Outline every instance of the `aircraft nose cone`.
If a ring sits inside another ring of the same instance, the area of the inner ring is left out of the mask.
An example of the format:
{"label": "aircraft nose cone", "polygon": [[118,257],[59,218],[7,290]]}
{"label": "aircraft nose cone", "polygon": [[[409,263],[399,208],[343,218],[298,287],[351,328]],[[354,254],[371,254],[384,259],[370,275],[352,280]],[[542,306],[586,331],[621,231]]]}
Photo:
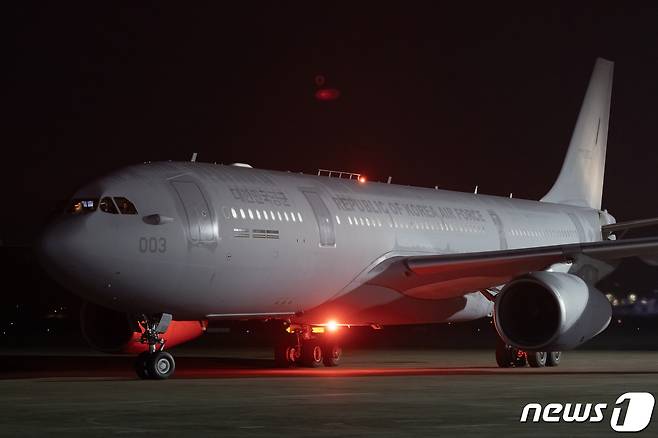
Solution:
{"label": "aircraft nose cone", "polygon": [[75,225],[80,225],[67,221],[60,221],[51,224],[44,230],[39,240],[37,250],[39,259],[42,266],[57,280],[63,283],[67,283],[67,279],[75,272],[77,263],[84,257],[84,251],[80,241],[80,234]]}

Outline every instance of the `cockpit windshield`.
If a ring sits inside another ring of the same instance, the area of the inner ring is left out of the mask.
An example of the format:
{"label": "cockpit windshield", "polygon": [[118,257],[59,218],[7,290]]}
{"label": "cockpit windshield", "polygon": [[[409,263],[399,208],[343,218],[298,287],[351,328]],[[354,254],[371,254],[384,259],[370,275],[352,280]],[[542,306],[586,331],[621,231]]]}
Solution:
{"label": "cockpit windshield", "polygon": [[82,198],[78,199],[73,199],[70,204],[68,209],[68,213],[73,214],[84,214],[94,212],[98,207],[98,198]]}
{"label": "cockpit windshield", "polygon": [[115,197],[114,199],[116,203],[121,214],[128,214],[133,215],[137,214],[137,211],[135,205],[125,197]]}
{"label": "cockpit windshield", "polygon": [[105,197],[103,198],[102,198],[99,204],[100,210],[106,213],[117,214],[119,213],[111,197]]}
{"label": "cockpit windshield", "polygon": [[67,210],[68,214],[85,214],[94,212],[98,209],[105,213],[113,214],[134,215],[138,214],[135,206],[131,201],[124,197],[115,197],[113,198],[108,196],[101,199],[97,198],[76,198],[71,201]]}

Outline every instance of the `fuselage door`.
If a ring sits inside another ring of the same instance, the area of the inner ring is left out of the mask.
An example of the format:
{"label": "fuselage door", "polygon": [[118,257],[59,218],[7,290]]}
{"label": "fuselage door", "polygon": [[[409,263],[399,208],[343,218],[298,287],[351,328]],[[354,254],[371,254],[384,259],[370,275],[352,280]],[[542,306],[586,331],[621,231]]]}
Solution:
{"label": "fuselage door", "polygon": [[208,204],[199,187],[194,182],[180,181],[173,181],[172,184],[178,195],[184,207],[188,222],[189,232],[189,237],[192,242],[211,242],[216,240],[215,234],[213,228],[213,218]]}
{"label": "fuselage door", "polygon": [[312,208],[318,226],[320,241],[320,246],[325,247],[335,247],[336,243],[335,238],[335,232],[333,222],[329,210],[317,192],[309,189],[301,189],[302,192]]}
{"label": "fuselage door", "polygon": [[487,210],[493,222],[497,229],[499,237],[499,241],[500,249],[503,250],[508,249],[508,245],[503,223],[497,213],[493,210]]}

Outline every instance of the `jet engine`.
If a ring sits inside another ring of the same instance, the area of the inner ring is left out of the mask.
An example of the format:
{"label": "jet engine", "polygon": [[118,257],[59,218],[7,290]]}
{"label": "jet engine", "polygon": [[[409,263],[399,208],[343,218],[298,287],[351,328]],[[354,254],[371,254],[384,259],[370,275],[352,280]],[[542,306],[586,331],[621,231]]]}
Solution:
{"label": "jet engine", "polygon": [[589,340],[606,329],[611,319],[611,307],[609,302],[601,292],[586,283],[580,278],[572,274],[541,271],[531,273],[513,280],[507,284],[496,298],[494,313],[496,329],[505,343],[523,350],[536,351],[558,351],[572,349]]}
{"label": "jet engine", "polygon": [[[85,339],[94,349],[108,353],[138,353],[148,350],[147,345],[139,342],[142,330],[137,321],[128,314],[115,311],[92,303],[87,302],[82,305],[80,319],[82,333]],[[205,325],[200,321],[179,321],[173,320],[163,337],[166,341],[166,346],[171,347],[198,338],[205,330]]]}

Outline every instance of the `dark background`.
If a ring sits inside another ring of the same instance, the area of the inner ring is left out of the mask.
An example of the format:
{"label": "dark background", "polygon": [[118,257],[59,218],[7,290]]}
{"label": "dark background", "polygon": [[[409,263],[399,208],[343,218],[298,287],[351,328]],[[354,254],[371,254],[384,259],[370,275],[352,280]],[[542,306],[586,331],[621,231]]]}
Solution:
{"label": "dark background", "polygon": [[[365,173],[372,180],[385,180],[390,174],[396,183],[470,191],[478,184],[482,193],[537,199],[547,191],[559,170],[596,56],[616,61],[603,207],[621,220],[658,216],[656,201],[658,149],[655,139],[658,92],[658,6],[611,6],[598,2],[573,4],[471,3],[450,7],[437,2],[362,3],[310,2],[288,3],[227,2],[193,3],[137,2],[37,3],[23,2],[2,8],[9,47],[5,54],[4,130],[0,236],[4,284],[2,322],[8,327],[15,304],[28,306],[26,324],[40,333],[46,329],[29,321],[58,321],[51,313],[57,307],[74,308],[77,301],[44,277],[27,248],[58,204],[86,181],[124,165],[157,160],[187,160],[196,151],[201,162],[249,162],[253,167],[314,173],[319,167]],[[658,280],[654,269],[638,264],[614,281],[623,295],[641,278],[641,294],[651,294]],[[341,90],[339,100],[317,101],[315,76],[324,74],[327,86]]]}
{"label": "dark background", "polygon": [[[658,110],[658,6],[607,6],[602,2],[555,5],[510,4],[446,6],[438,2],[365,3],[358,6],[337,2],[217,2],[189,4],[158,2],[19,3],[2,11],[10,34],[5,69],[9,75],[3,100],[8,124],[4,130],[1,240],[8,244],[29,242],[57,200],[64,199],[88,180],[127,164],[160,160],[188,160],[193,152],[199,152],[199,160],[219,163],[245,162],[261,168],[314,172],[320,167],[361,172],[378,181],[392,175],[397,183],[470,191],[479,183],[481,192],[537,199],[547,191],[559,170],[596,56],[616,61],[604,205],[619,220],[658,216],[654,193],[658,185],[658,150],[654,131]],[[314,98],[318,73],[342,93],[337,101],[321,102]]]}

